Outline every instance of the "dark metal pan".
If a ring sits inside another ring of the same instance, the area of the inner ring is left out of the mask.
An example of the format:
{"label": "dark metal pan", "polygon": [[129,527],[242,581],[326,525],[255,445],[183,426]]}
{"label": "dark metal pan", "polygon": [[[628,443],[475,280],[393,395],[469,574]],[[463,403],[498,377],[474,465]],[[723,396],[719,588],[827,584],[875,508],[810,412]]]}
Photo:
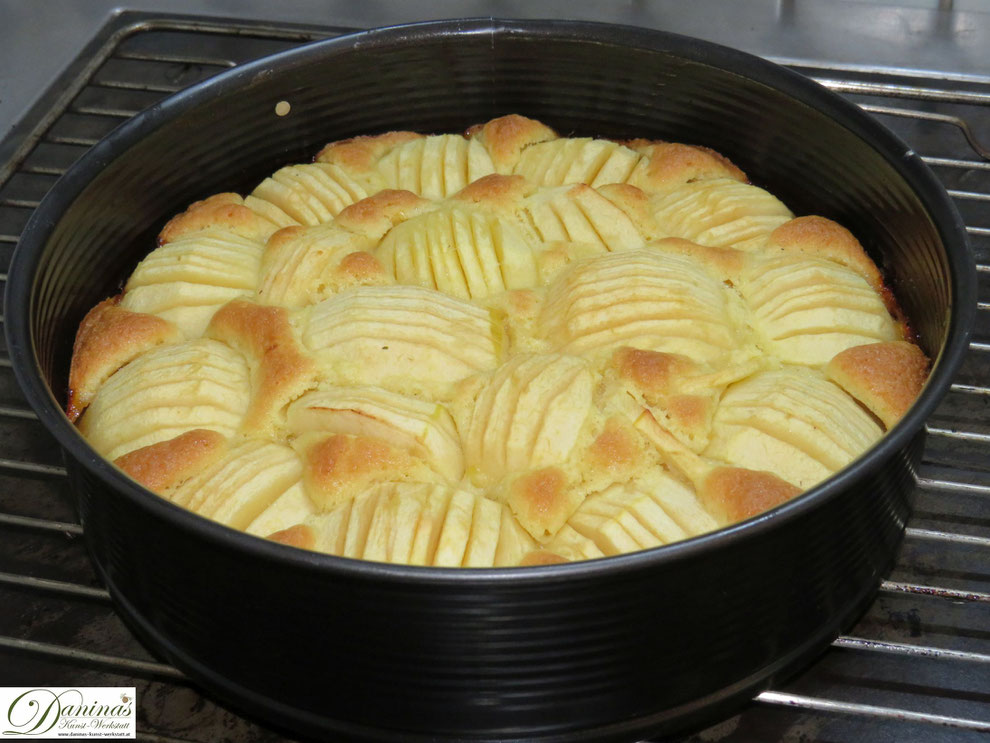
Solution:
{"label": "dark metal pan", "polygon": [[[673,731],[718,716],[810,661],[866,607],[898,549],[908,514],[925,421],[949,385],[966,347],[975,299],[975,271],[959,215],[920,157],[859,109],[795,73],[743,53],[684,37],[646,30],[580,23],[474,20],[393,27],[316,43],[232,70],[165,100],[124,124],[92,149],[50,192],[24,231],[10,268],[4,315],[13,369],[38,417],[63,446],[92,557],[123,616],[148,645],[219,697],[249,713],[304,734],[387,741],[482,740],[608,741]],[[538,118],[562,132],[622,138],[641,136],[707,145],[723,152],[798,213],[819,213],[850,227],[884,271],[934,365],[930,381],[912,410],[877,446],[828,481],[782,507],[733,527],[671,546],[597,561],[520,569],[460,570],[390,566],[313,554],[257,539],[200,518],[142,489],[93,452],[62,413],[73,334],[86,309],[117,290],[168,217],[208,193],[249,188],[282,164],[307,160],[327,141],[386,130],[454,131],[511,111]],[[292,104],[288,117],[273,113],[281,99]]]}

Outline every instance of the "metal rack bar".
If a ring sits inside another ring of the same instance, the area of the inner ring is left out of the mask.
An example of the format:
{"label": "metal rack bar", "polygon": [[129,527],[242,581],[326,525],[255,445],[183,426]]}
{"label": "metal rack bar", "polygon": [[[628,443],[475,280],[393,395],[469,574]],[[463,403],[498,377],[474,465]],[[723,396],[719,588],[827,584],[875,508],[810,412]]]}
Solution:
{"label": "metal rack bar", "polygon": [[94,588],[74,583],[38,578],[16,574],[0,572],[0,585],[14,586],[32,589],[77,598],[95,599],[103,601],[110,601],[109,592],[104,589]]}
{"label": "metal rack bar", "polygon": [[143,661],[87,651],[76,648],[53,644],[0,636],[0,649],[5,649],[51,657],[66,662],[90,666],[94,666],[144,677],[161,678],[177,681],[186,681],[187,677],[179,671],[171,666],[157,662]]}
{"label": "metal rack bar", "polygon": [[913,594],[948,599],[954,601],[967,601],[985,603],[990,603],[990,593],[971,591],[965,591],[925,585],[915,584],[885,580],[881,583],[880,592]]}
{"label": "metal rack bar", "polygon": [[10,526],[52,532],[58,532],[80,537],[83,533],[83,527],[76,523],[20,516],[14,514],[0,513],[0,526]]}
{"label": "metal rack bar", "polygon": [[915,711],[864,704],[772,691],[760,693],[756,701],[763,704],[783,706],[823,712],[829,712],[907,722],[911,722],[983,732],[990,732],[990,722]]}

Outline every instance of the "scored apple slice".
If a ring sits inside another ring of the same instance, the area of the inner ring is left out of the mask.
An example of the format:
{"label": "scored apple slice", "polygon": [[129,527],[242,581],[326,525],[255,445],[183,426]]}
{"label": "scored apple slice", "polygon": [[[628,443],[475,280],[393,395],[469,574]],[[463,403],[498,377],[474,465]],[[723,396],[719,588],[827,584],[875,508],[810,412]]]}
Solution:
{"label": "scored apple slice", "polygon": [[375,437],[425,460],[430,466],[452,483],[460,480],[464,471],[463,454],[454,421],[443,405],[392,392],[378,387],[363,386],[359,387],[334,387],[307,393],[288,406],[287,429],[296,435],[308,432],[323,432]]}
{"label": "scored apple slice", "polygon": [[[301,524],[301,529],[284,530],[270,536],[278,541],[297,544],[301,541],[309,548],[337,555],[385,562],[452,567],[491,567],[501,564],[497,557],[514,560],[527,543],[507,516],[505,506],[476,493],[437,484],[388,482],[378,485],[328,512],[308,517]],[[304,540],[295,539],[300,530],[306,535]]]}
{"label": "scored apple slice", "polygon": [[591,409],[593,379],[586,362],[578,357],[555,354],[518,354],[477,385],[465,389],[463,396],[454,403],[464,447],[466,465],[479,479],[494,482],[508,472],[528,470],[565,461],[576,443]]}
{"label": "scored apple slice", "polygon": [[201,515],[237,529],[243,530],[300,480],[302,475],[302,463],[291,448],[262,439],[248,439],[237,445],[231,446],[224,456],[184,483],[168,496],[172,501]]}
{"label": "scored apple slice", "polygon": [[589,538],[607,555],[649,548],[682,540],[717,528],[719,523],[701,506],[690,487],[659,469],[647,477],[624,483],[617,483],[595,494],[589,495],[569,519],[568,524],[581,534]]}
{"label": "scored apple slice", "polygon": [[684,238],[705,245],[751,250],[764,246],[773,230],[791,220],[794,216],[786,206],[767,191],[731,178],[720,178],[686,183],[669,192],[652,199],[652,211],[660,229],[668,236]]}
{"label": "scored apple slice", "polygon": [[497,365],[502,343],[501,321],[487,310],[436,291],[414,286],[397,285],[384,287],[363,286],[343,291],[312,307],[303,334],[303,340],[330,379],[345,384],[374,384],[400,391],[430,390],[442,397],[448,385],[477,372]]}
{"label": "scored apple slice", "polygon": [[260,514],[249,523],[245,530],[249,534],[265,537],[273,533],[290,527],[317,513],[313,502],[306,493],[303,484],[299,482],[290,487],[262,510]]}
{"label": "scored apple slice", "polygon": [[[263,302],[291,308],[302,307],[325,299],[339,289],[358,284],[380,284],[391,283],[391,277],[369,252],[374,246],[373,240],[331,224],[312,227],[295,226],[279,230],[270,238],[261,261],[258,297]],[[354,254],[363,254],[363,267],[355,262]]]}
{"label": "scored apple slice", "polygon": [[454,207],[433,211],[400,223],[386,235],[374,254],[400,283],[415,284],[439,290],[453,296],[465,299],[479,299],[511,289],[534,287],[539,282],[534,248],[511,221],[499,219],[494,214]]}
{"label": "scored apple slice", "polygon": [[860,272],[835,262],[797,253],[785,253],[766,258],[753,258],[735,285],[752,310],[753,325],[759,342],[772,354],[789,363],[817,366],[825,364],[837,354],[849,348],[869,343],[901,340],[900,330],[881,298]]}
{"label": "scored apple slice", "polygon": [[551,188],[542,188],[522,202],[522,215],[543,242],[559,242],[588,244],[611,252],[629,250],[643,247],[645,240],[628,216],[617,206],[589,186],[581,184]]}
{"label": "scored apple slice", "polygon": [[252,294],[257,287],[263,247],[261,242],[220,229],[211,228],[188,234],[165,244],[150,253],[138,266],[127,282],[120,307],[125,310],[156,315],[175,324],[187,338],[199,337],[217,309],[234,298]]}
{"label": "scored apple slice", "polygon": [[697,361],[715,361],[725,358],[740,345],[740,330],[732,316],[725,287],[698,262],[687,256],[665,253],[648,248],[605,255],[574,264],[550,286],[538,325],[540,334],[556,348],[566,353],[602,355],[622,346],[681,354]]}
{"label": "scored apple slice", "polygon": [[248,366],[243,356],[223,343],[207,339],[197,339],[177,344],[154,348],[116,371],[99,389],[79,422],[80,431],[97,451],[112,460],[137,449],[170,439],[194,429],[209,429],[230,438],[237,432],[244,418],[250,398],[251,386]]}
{"label": "scored apple slice", "polygon": [[769,471],[803,489],[808,488],[845,466],[879,439],[883,432],[877,422],[837,385],[827,380],[821,372],[801,367],[786,367],[756,374],[729,387],[724,394],[714,417],[711,442],[705,452],[707,456],[739,466]]}
{"label": "scored apple slice", "polygon": [[605,184],[626,182],[644,156],[615,141],[587,138],[561,138],[534,144],[524,149],[512,172],[542,186],[556,186],[579,183],[595,187]]}
{"label": "scored apple slice", "polygon": [[429,199],[442,199],[455,193],[477,179],[495,172],[495,168],[490,156],[482,144],[476,140],[468,140],[459,135],[446,134],[429,136],[411,140],[395,147],[382,156],[378,162],[377,167],[386,188],[407,190]]}
{"label": "scored apple slice", "polygon": [[[328,222],[344,208],[368,196],[365,186],[350,176],[346,171],[335,164],[317,162],[283,167],[264,180],[255,188],[246,204],[262,215],[283,226],[287,220],[278,216],[273,210],[280,211],[295,223],[312,226]],[[267,202],[267,208],[257,202]]]}

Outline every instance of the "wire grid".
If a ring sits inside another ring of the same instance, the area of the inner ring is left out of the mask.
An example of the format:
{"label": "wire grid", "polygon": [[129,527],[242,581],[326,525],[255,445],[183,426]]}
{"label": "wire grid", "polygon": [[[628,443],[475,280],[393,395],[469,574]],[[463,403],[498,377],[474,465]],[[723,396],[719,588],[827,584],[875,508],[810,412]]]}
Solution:
{"label": "wire grid", "polygon": [[[980,282],[978,318],[970,353],[950,394],[928,423],[928,443],[918,479],[917,505],[897,564],[874,604],[849,635],[840,637],[812,668],[779,689],[760,694],[744,712],[684,741],[794,740],[903,740],[908,737],[951,742],[977,740],[990,730],[990,461],[990,140],[990,84],[942,76],[936,81],[894,71],[803,65],[800,60],[775,60],[793,67],[860,104],[917,149],[940,176],[962,212],[977,255]],[[19,393],[3,346],[0,365],[0,684],[136,685],[139,737],[148,741],[287,740],[204,697],[181,672],[149,655],[124,626],[89,564],[59,452]],[[0,266],[5,270],[22,227],[59,175],[113,127],[164,96],[239,63],[345,29],[324,29],[307,32],[275,26],[242,26],[197,20],[148,19],[109,26],[97,53],[78,65],[75,75],[6,165],[0,164]]]}

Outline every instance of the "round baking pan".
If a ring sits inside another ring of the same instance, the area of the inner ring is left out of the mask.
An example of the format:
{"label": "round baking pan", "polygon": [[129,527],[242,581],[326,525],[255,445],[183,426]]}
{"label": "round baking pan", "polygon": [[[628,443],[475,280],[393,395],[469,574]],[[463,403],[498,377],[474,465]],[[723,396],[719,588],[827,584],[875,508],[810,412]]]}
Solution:
{"label": "round baking pan", "polygon": [[[92,557],[121,614],[153,650],[239,710],[305,735],[384,741],[502,740],[586,741],[631,740],[693,726],[727,711],[810,661],[864,610],[894,557],[904,530],[927,417],[945,392],[965,350],[975,301],[975,274],[962,223],[947,195],[918,156],[858,108],[793,72],[728,48],[655,31],[572,22],[525,22],[484,20],[430,23],[370,31],[305,46],[240,67],[172,96],[122,125],[81,159],[46,197],[24,232],[10,267],[5,312],[11,362],[29,402],[63,448]],[[721,151],[799,214],[820,213],[852,229],[884,272],[934,366],[929,382],[909,414],[870,451],[832,478],[780,508],[727,529],[661,548],[596,561],[519,569],[429,569],[361,562],[301,551],[238,533],[192,514],[144,490],[93,452],[62,413],[74,330],[89,307],[117,291],[167,218],[195,199],[220,191],[249,189],[280,165],[307,160],[327,141],[396,129],[449,133],[512,111],[539,119],[566,135],[655,138],[705,145]],[[289,115],[275,115],[280,100],[291,104]]]}

